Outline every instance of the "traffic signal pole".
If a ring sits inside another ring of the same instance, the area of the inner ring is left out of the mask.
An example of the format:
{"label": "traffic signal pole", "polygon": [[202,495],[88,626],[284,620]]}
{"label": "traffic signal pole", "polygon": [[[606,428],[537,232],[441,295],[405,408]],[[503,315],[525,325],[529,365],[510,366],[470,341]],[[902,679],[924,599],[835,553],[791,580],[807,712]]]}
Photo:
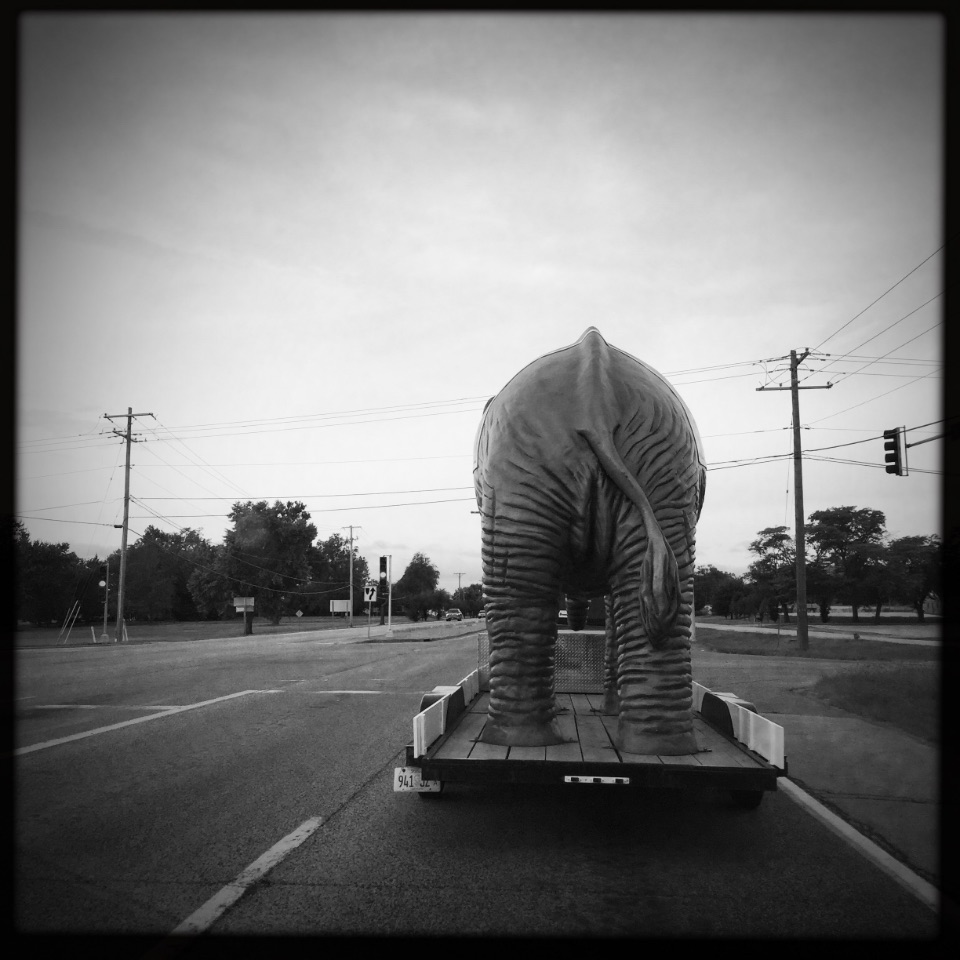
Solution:
{"label": "traffic signal pole", "polygon": [[756,390],[790,390],[792,395],[792,408],[794,443],[795,507],[795,537],[796,555],[795,559],[797,627],[797,633],[801,649],[808,650],[808,636],[806,588],[805,539],[805,526],[803,502],[802,463],[798,390],[803,389],[829,389],[834,384],[830,383],[820,386],[799,387],[798,367],[810,353],[809,347],[799,358],[795,350],[790,351],[790,363],[791,383],[790,387],[761,387]]}
{"label": "traffic signal pole", "polygon": [[386,634],[389,638],[393,635],[392,630],[392,555],[388,555],[388,602],[387,625],[387,630]]}

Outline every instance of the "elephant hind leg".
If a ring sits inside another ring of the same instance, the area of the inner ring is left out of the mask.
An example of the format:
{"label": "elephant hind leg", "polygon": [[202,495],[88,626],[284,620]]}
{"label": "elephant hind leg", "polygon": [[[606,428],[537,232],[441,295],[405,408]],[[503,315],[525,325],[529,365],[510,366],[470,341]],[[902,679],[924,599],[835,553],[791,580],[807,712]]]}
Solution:
{"label": "elephant hind leg", "polygon": [[514,599],[507,610],[495,597],[487,602],[487,628],[490,639],[490,696],[487,721],[480,737],[481,742],[511,746],[536,746],[564,743],[557,718],[554,681],[556,633],[556,604],[539,604],[533,601],[520,602]]}
{"label": "elephant hind leg", "polygon": [[[619,750],[631,754],[670,756],[688,755],[699,752],[693,729],[689,634],[689,605],[684,603],[673,629],[663,645],[654,646],[640,624],[638,607],[640,602],[636,589],[623,584],[615,593],[615,608],[620,629],[618,665],[619,714],[616,743]],[[692,577],[683,598],[692,598]]]}
{"label": "elephant hind leg", "polygon": [[602,714],[609,716],[619,716],[619,696],[617,688],[617,631],[613,608],[612,596],[608,594],[604,596],[605,614],[604,674]]}

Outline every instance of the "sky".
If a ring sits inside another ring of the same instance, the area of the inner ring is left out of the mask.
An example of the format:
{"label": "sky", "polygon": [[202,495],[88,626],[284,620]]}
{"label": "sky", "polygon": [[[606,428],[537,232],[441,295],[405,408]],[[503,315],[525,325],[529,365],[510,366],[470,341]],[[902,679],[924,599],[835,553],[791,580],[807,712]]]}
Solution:
{"label": "sky", "polygon": [[[170,533],[189,528],[220,544],[235,501],[303,501],[322,539],[351,536],[374,574],[381,554],[391,556],[394,581],[418,551],[433,561],[447,590],[481,582],[480,525],[472,490],[472,447],[484,404],[530,361],[579,339],[588,326],[670,379],[699,425],[709,471],[697,538],[697,563],[743,575],[760,530],[794,524],[793,430],[789,354],[806,355],[799,367],[803,514],[842,505],[881,510],[890,538],[941,532],[944,230],[943,21],[933,14],[55,14],[33,13],[19,20],[16,513],[34,540],[67,544],[81,557],[106,556],[121,545],[126,415],[132,409],[129,544],[150,525]],[[910,476],[884,473],[882,431],[906,426]]]}

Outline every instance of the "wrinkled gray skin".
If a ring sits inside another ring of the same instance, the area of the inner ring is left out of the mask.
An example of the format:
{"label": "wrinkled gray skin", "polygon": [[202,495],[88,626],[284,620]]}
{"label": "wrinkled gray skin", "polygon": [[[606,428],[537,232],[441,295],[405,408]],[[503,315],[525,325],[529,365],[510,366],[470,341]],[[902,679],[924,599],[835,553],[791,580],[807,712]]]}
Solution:
{"label": "wrinkled gray skin", "polygon": [[590,597],[606,596],[607,626],[605,713],[618,715],[617,749],[632,754],[680,755],[698,752],[692,726],[692,684],[690,661],[695,534],[705,487],[705,468],[697,428],[682,401],[661,374],[606,342],[593,326],[574,345],[546,354],[520,371],[486,407],[477,436],[474,480],[482,521],[483,577],[490,651],[490,703],[483,741],[509,745],[542,745],[562,742],[554,691],[554,662],[560,594],[565,592],[570,626],[582,628]]}

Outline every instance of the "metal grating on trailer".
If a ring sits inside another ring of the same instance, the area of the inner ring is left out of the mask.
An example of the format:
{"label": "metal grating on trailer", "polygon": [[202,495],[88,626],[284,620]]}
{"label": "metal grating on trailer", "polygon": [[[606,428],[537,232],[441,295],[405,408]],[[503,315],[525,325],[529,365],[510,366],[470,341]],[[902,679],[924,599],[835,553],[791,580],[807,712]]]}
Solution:
{"label": "metal grating on trailer", "polygon": [[[555,670],[555,689],[557,693],[600,693],[603,689],[603,679],[605,631],[559,631],[556,649]],[[486,630],[481,630],[478,639],[478,666],[481,676],[488,677],[489,657],[489,640]]]}

